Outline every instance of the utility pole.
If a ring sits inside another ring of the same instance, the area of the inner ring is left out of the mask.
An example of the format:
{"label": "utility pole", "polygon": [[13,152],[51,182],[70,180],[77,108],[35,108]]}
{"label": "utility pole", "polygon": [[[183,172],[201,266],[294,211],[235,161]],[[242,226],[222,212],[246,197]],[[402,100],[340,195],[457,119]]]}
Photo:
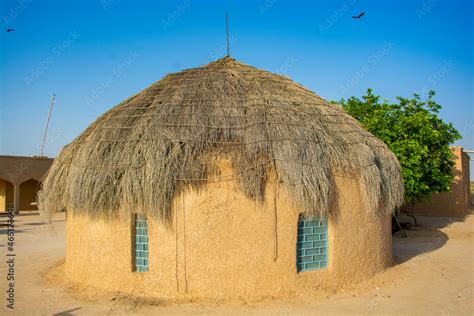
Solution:
{"label": "utility pole", "polygon": [[48,128],[52,111],[55,99],[55,94],[53,94],[51,102],[48,116],[45,128],[44,136],[41,148],[41,152],[40,156],[43,157],[44,148],[47,135]]}

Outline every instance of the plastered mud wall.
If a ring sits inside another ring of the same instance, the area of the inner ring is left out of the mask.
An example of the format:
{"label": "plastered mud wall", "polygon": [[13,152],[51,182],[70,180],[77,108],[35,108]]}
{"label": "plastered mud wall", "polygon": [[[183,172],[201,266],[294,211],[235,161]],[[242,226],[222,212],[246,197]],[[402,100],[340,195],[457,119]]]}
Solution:
{"label": "plastered mud wall", "polygon": [[[262,204],[247,199],[233,181],[209,183],[206,189],[199,192],[188,191],[175,199],[174,221],[169,225],[149,217],[149,273],[133,272],[131,215],[112,219],[92,219],[69,210],[67,218],[67,252],[65,270],[69,281],[93,285],[108,291],[117,291],[135,296],[171,299],[217,298],[222,299],[251,299],[269,297],[296,296],[315,289],[334,289],[357,283],[374,275],[392,264],[392,253],[390,215],[369,214],[361,199],[357,180],[338,177],[335,181],[339,192],[328,226],[328,269],[296,272],[296,245],[299,211],[290,203],[291,198],[283,189],[281,184],[268,184],[266,191],[266,201]],[[231,171],[230,166],[223,166],[223,174]]]}

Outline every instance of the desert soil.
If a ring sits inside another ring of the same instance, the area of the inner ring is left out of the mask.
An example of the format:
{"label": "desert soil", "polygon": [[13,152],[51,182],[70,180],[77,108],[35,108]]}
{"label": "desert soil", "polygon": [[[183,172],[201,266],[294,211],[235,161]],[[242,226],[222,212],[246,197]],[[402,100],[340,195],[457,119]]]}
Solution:
{"label": "desert soil", "polygon": [[236,302],[198,302],[181,304],[152,301],[145,302],[115,293],[102,293],[92,288],[71,288],[55,282],[65,258],[65,220],[63,214],[57,214],[50,225],[47,219],[36,213],[26,213],[16,217],[15,251],[15,302],[13,311],[6,307],[7,274],[6,255],[6,230],[0,230],[0,246],[1,256],[0,277],[2,281],[0,315],[10,314],[27,315],[122,315],[128,314],[155,315],[159,314],[172,315],[184,314],[189,315],[216,314],[231,315],[235,314],[256,315],[307,315],[311,314],[330,315],[474,315],[473,285],[474,281],[474,246],[473,241],[474,215],[469,215],[465,218],[438,218],[418,217],[421,226],[407,232],[409,238],[403,239],[396,233],[393,242],[395,265],[372,279],[356,287],[332,293],[314,293],[304,298],[266,301],[243,304]]}

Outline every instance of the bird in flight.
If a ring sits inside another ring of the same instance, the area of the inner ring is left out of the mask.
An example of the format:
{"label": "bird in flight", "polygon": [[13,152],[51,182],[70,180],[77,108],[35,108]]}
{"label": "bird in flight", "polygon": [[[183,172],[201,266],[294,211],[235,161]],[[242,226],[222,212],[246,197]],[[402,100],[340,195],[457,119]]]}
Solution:
{"label": "bird in flight", "polygon": [[16,31],[14,29],[10,29],[10,28],[6,30],[7,33],[10,32]]}
{"label": "bird in flight", "polygon": [[359,19],[366,13],[364,12],[361,13],[357,16],[352,16],[353,19]]}

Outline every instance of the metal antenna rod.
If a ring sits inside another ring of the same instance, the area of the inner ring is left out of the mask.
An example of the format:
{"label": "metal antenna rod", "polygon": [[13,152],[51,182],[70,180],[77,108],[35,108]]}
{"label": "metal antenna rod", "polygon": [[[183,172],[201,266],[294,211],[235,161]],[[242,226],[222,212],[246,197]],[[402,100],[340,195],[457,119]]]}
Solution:
{"label": "metal antenna rod", "polygon": [[41,153],[40,156],[42,157],[43,155],[44,147],[47,135],[48,128],[52,111],[55,99],[55,94],[53,94],[50,107],[48,116],[45,128],[44,136],[41,149]]}
{"label": "metal antenna rod", "polygon": [[226,32],[227,48],[227,57],[230,57],[230,51],[229,38],[229,34],[228,19],[228,15],[226,11]]}

